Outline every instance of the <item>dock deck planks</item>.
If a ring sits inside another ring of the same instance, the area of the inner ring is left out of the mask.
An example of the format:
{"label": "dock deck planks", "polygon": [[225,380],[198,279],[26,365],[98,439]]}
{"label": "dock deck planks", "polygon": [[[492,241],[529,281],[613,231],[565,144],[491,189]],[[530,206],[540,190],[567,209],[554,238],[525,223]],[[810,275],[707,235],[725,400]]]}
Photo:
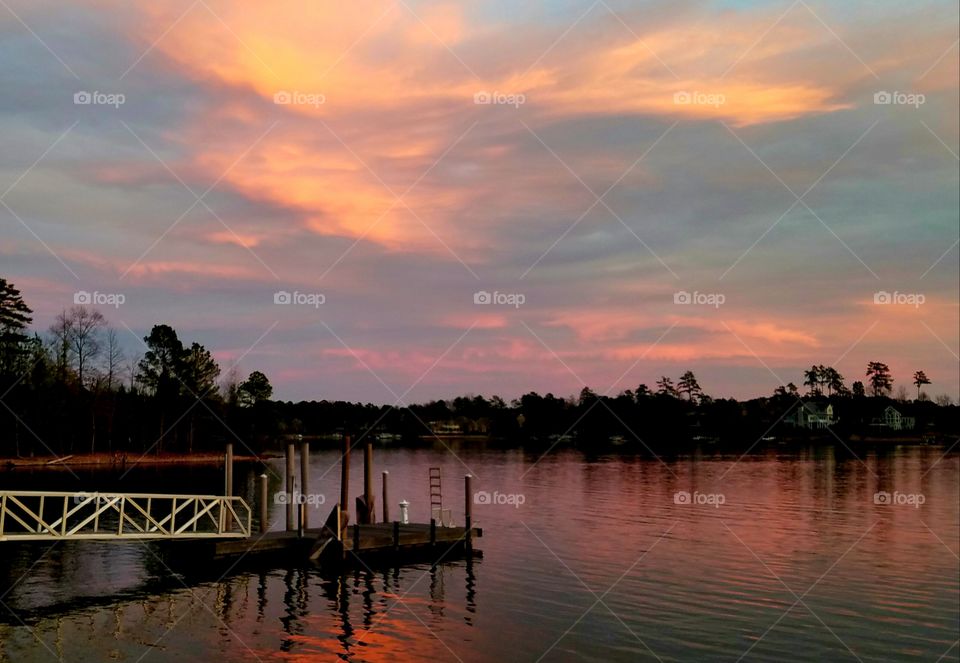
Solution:
{"label": "dock deck planks", "polygon": [[[247,539],[219,541],[213,544],[213,557],[217,559],[264,554],[276,554],[307,557],[328,538],[321,527],[304,530],[302,538],[296,531],[279,531],[253,536]],[[394,523],[379,523],[359,526],[359,556],[382,554],[395,552],[400,555],[430,548],[430,525],[415,523],[399,525],[399,546],[394,543]],[[436,527],[435,545],[439,552],[444,552],[452,547],[465,542],[466,529],[462,527]],[[344,545],[348,551],[354,551],[354,525],[347,528]],[[482,528],[472,527],[472,539],[482,537]]]}

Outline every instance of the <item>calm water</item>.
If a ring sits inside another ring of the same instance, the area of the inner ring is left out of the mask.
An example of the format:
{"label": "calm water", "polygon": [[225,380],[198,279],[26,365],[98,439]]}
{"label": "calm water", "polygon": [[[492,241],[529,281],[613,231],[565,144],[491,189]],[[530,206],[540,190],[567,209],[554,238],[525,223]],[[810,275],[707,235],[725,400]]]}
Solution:
{"label": "calm water", "polygon": [[[463,474],[476,474],[475,488],[490,493],[492,503],[475,506],[475,518],[484,529],[482,559],[354,573],[327,578],[314,569],[237,570],[219,580],[174,576],[145,545],[78,543],[0,550],[0,660],[152,661],[276,660],[423,661],[753,661],[956,661],[960,657],[958,456],[935,447],[907,447],[866,454],[862,461],[828,448],[750,456],[698,456],[659,460],[635,456],[586,458],[573,450],[554,453],[537,464],[537,452],[454,448],[462,461],[443,449],[377,450],[377,471],[390,470],[392,501],[410,500],[412,520],[428,519],[427,467],[443,467],[445,501],[462,524]],[[168,486],[187,492],[218,491],[220,478],[214,471],[177,471],[130,476],[115,484],[136,491]],[[311,492],[326,495],[329,503],[313,512],[316,523],[338,496],[339,470],[334,452],[313,452]],[[51,478],[4,474],[2,485],[38,486]],[[253,491],[253,472],[238,476],[238,492]],[[875,504],[880,490],[907,504]],[[81,477],[83,487],[105,486],[106,478]],[[352,493],[360,490],[361,468],[356,460]],[[277,506],[271,516],[280,524],[283,507]]]}

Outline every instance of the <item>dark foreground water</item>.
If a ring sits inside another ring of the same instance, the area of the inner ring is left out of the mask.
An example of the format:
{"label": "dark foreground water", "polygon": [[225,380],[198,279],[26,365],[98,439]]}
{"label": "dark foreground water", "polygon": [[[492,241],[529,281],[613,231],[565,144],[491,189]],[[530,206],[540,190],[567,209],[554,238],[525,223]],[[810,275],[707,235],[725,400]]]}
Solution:
{"label": "dark foreground water", "polygon": [[[377,471],[390,470],[391,501],[410,500],[412,520],[428,520],[427,467],[443,467],[445,501],[462,525],[463,474],[472,472],[483,503],[475,505],[475,518],[483,528],[482,559],[326,576],[315,569],[252,569],[201,579],[171,573],[150,547],[137,543],[68,543],[28,546],[0,542],[0,661],[238,661],[242,660],[457,661],[956,661],[960,657],[958,455],[937,447],[907,447],[862,453],[862,460],[828,448],[747,456],[702,456],[667,459],[554,453],[537,463],[538,452],[454,448],[456,456],[443,449],[377,450]],[[218,473],[177,469],[118,477],[82,476],[70,486],[193,492],[219,491]],[[338,494],[339,470],[335,452],[313,452],[311,492],[327,498],[313,513],[314,522],[325,516]],[[47,475],[3,474],[0,486],[36,487],[53,480]],[[254,472],[238,473],[237,491],[253,496]],[[358,493],[362,473],[356,458],[352,484]],[[275,506],[271,518],[282,523],[282,506]]]}

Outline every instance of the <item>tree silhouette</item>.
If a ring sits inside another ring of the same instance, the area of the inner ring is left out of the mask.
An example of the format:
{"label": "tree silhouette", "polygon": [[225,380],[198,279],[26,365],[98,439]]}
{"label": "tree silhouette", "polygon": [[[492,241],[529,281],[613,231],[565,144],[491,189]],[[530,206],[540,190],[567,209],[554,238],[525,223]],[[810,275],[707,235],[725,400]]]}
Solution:
{"label": "tree silhouette", "polygon": [[207,349],[199,343],[193,342],[189,350],[184,352],[180,367],[181,379],[187,396],[202,399],[212,392],[216,387],[218,378],[220,374],[220,367]]}
{"label": "tree silhouette", "polygon": [[785,385],[782,385],[775,388],[774,392],[774,396],[788,397],[796,397],[798,394],[798,388],[794,383],[790,382]]}
{"label": "tree silhouette", "polygon": [[842,395],[846,390],[843,377],[834,367],[821,367],[821,377],[828,390],[828,395],[831,393]]}
{"label": "tree silhouette", "polygon": [[14,372],[19,365],[23,352],[23,347],[28,338],[24,332],[32,320],[31,315],[32,311],[23,300],[20,291],[5,279],[0,278],[0,375]]}
{"label": "tree silhouette", "polygon": [[693,372],[688,369],[681,377],[678,383],[678,391],[687,395],[689,401],[693,402],[698,397],[702,395],[702,390]]}
{"label": "tree silhouette", "polygon": [[926,376],[924,371],[920,370],[915,372],[913,376],[913,383],[917,388],[917,399],[920,400],[920,391],[922,386],[925,385],[931,384],[931,381]]}
{"label": "tree silhouette", "polygon": [[887,394],[892,390],[893,380],[888,366],[885,363],[872,361],[868,363],[866,375],[869,379],[871,388],[874,396],[879,396],[886,392]]}
{"label": "tree silhouette", "polygon": [[254,405],[258,402],[269,400],[273,394],[273,389],[266,375],[259,371],[254,371],[238,387],[240,402],[242,406],[250,406]]}
{"label": "tree silhouette", "polygon": [[810,387],[809,395],[818,396],[821,394],[821,366],[814,365],[808,370],[804,371],[804,385]]}
{"label": "tree silhouette", "polygon": [[168,325],[160,324],[153,327],[150,334],[144,338],[148,348],[140,362],[138,379],[155,398],[160,410],[160,436],[157,441],[157,452],[162,451],[163,439],[166,433],[165,426],[165,415],[170,406],[175,402],[180,390],[179,378],[184,355],[184,348],[174,329]]}
{"label": "tree silhouette", "polygon": [[666,376],[662,376],[656,383],[657,389],[658,387],[657,393],[661,395],[665,395],[670,397],[677,398],[679,394],[673,383],[672,379]]}

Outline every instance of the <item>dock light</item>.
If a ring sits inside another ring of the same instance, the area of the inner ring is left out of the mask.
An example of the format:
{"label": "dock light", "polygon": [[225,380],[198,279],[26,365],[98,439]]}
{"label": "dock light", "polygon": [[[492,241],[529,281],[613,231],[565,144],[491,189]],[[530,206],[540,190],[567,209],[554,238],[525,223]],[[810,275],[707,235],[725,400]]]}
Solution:
{"label": "dock light", "polygon": [[400,522],[403,524],[409,524],[409,519],[408,510],[410,503],[403,499],[399,504],[400,512]]}

